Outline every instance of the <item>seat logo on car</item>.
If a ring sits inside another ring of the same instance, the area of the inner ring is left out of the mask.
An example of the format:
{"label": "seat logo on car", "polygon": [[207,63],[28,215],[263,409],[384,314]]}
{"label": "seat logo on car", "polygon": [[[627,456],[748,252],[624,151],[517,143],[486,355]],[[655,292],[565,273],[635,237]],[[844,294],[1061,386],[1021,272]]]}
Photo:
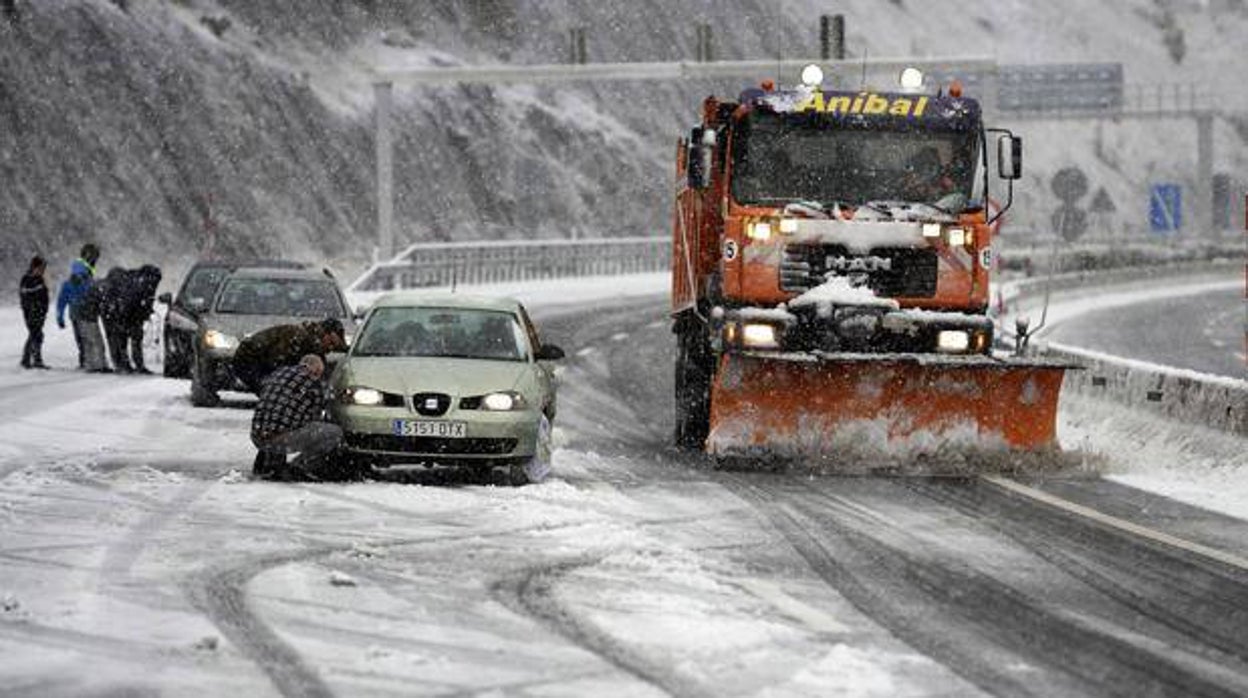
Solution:
{"label": "seat logo on car", "polygon": [[826,260],[826,266],[829,271],[844,272],[859,272],[892,271],[892,259],[876,256],[851,257],[846,256],[829,256]]}

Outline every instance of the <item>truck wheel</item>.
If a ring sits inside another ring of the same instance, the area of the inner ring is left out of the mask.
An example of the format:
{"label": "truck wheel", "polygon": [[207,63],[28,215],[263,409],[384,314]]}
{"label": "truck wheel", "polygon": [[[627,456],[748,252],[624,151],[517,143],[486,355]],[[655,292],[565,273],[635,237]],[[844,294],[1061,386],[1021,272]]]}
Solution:
{"label": "truck wheel", "polygon": [[196,360],[192,363],[191,378],[191,385],[190,400],[192,405],[198,407],[214,407],[220,403],[219,395],[210,385],[206,383],[203,377],[204,372],[200,361]]}
{"label": "truck wheel", "polygon": [[700,450],[704,447],[709,432],[710,410],[710,395],[713,361],[709,345],[700,328],[684,329],[678,333],[678,348],[675,366],[675,442],[679,447]]}

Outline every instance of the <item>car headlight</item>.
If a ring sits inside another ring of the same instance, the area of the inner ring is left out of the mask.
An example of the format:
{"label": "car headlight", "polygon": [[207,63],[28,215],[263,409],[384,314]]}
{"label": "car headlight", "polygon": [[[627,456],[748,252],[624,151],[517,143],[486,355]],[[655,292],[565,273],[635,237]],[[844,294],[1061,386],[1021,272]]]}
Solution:
{"label": "car headlight", "polygon": [[513,391],[505,391],[492,393],[483,396],[480,404],[482,409],[490,411],[514,411],[523,409],[525,406],[525,401],[522,395]]}
{"label": "car headlight", "polygon": [[237,349],[239,341],[236,337],[216,330],[208,330],[204,336],[204,343],[207,347],[215,349]]}
{"label": "car headlight", "polygon": [[364,387],[349,387],[342,392],[343,401],[352,404],[369,406],[373,406],[382,404],[384,400],[383,393],[375,389]]}

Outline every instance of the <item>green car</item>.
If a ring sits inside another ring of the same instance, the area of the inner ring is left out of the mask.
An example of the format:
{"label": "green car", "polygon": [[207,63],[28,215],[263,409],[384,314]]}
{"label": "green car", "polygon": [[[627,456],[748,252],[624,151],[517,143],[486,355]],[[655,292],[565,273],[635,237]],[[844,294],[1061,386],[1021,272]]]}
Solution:
{"label": "green car", "polygon": [[343,428],[346,450],[357,467],[370,468],[399,464],[466,467],[480,469],[506,468],[511,484],[541,480],[549,470],[551,425],[556,414],[556,385],[548,362],[565,356],[559,347],[541,344],[534,326],[521,304],[514,300],[408,292],[385,295],[372,306],[350,350],[330,377],[332,418]]}

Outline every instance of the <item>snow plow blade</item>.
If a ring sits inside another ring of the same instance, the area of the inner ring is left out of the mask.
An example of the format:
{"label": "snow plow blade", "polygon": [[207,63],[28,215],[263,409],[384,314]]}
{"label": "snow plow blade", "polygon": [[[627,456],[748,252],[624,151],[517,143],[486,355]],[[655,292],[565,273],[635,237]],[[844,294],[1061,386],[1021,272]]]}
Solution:
{"label": "snow plow blade", "polygon": [[1056,448],[1056,420],[1060,388],[1067,365],[1027,359],[1000,359],[986,356],[762,354],[724,354],[712,388],[708,452],[717,456],[828,456],[877,452],[910,454],[939,452],[944,447],[1019,451],[1034,451]]}

